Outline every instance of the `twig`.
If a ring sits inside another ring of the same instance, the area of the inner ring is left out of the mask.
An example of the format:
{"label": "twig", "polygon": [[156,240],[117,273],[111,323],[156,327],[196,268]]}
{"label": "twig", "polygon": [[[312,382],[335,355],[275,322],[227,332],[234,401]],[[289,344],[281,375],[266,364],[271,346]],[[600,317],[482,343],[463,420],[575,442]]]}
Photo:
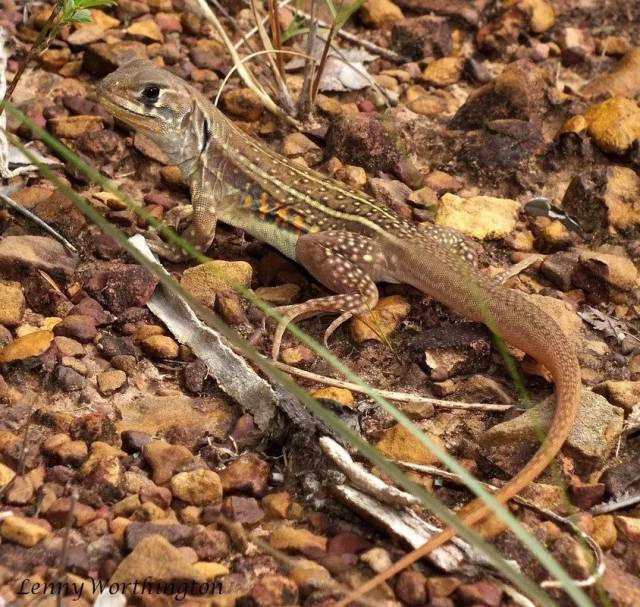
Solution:
{"label": "twig", "polygon": [[[337,35],[340,36],[349,41],[359,45],[368,50],[369,50],[378,55],[398,63],[406,63],[410,61],[410,59],[390,50],[379,46],[367,40],[362,39],[356,35],[342,28],[337,31]],[[321,19],[316,19],[318,26],[325,28],[330,29],[330,25]],[[312,17],[307,13],[298,9],[296,13],[308,20]]]}
{"label": "twig", "polygon": [[497,278],[498,282],[504,283],[511,278],[517,275],[532,265],[544,259],[544,255],[538,254],[531,254],[502,273]]}
{"label": "twig", "polygon": [[324,72],[331,48],[333,39],[338,28],[335,18],[329,29],[318,67],[311,89],[310,102],[312,106],[315,104],[321,80]]}
{"label": "twig", "polygon": [[245,67],[243,62],[240,58],[233,44],[222,25],[210,8],[205,0],[195,0],[204,18],[211,23],[225,45],[240,76],[247,86],[254,91],[259,98],[264,107],[282,120],[290,124],[298,129],[302,129],[302,124],[296,119],[286,113],[279,108],[249,70]]}
{"label": "twig", "polygon": [[[348,31],[342,28],[337,31],[337,36],[344,38],[344,39],[359,45],[368,50],[380,56],[397,63],[406,63],[412,60],[393,51],[383,48]],[[330,27],[328,23],[305,12],[297,8],[296,13],[312,23],[314,22],[320,27],[328,29]],[[257,27],[253,27],[246,35],[247,39],[252,37],[258,32]],[[290,4],[292,0],[285,0],[279,4],[279,7],[285,7]],[[236,49],[240,47],[243,41],[239,41],[235,46]],[[264,17],[263,22],[265,24],[268,17]]]}
{"label": "twig", "polygon": [[[281,66],[281,59],[279,53],[275,53],[276,57],[274,59],[273,52],[267,53],[267,59],[273,74],[274,79],[279,87],[282,99],[286,106],[288,111],[292,113],[294,106],[288,88],[284,79],[284,70]],[[271,42],[259,14],[257,6],[257,0],[250,0],[250,3],[256,24],[257,24],[260,37],[264,50],[269,51],[276,51]]]}
{"label": "twig", "polygon": [[[387,399],[399,402],[404,402],[436,406],[445,408],[467,410],[494,411],[505,411],[511,409],[511,405],[492,404],[482,403],[467,403],[455,401],[449,401],[413,394],[379,389],[375,389],[376,393],[380,396]],[[345,388],[358,393],[366,393],[365,389],[358,385],[353,383],[329,377],[320,375],[279,362],[274,361],[273,364],[281,370],[293,375],[335,387]]]}
{"label": "twig", "polygon": [[317,10],[317,0],[311,0],[310,12],[311,11],[310,25],[307,37],[306,52],[308,56],[305,62],[303,83],[300,95],[298,101],[298,107],[299,115],[306,121],[311,112],[312,107],[311,98],[311,88],[313,80],[314,68],[313,48],[317,29],[316,8]]}
{"label": "twig", "polygon": [[[70,532],[73,525],[75,508],[78,498],[78,490],[74,487],[71,492],[70,499],[70,505],[65,526],[63,538],[63,542],[58,570],[54,580],[60,582],[66,573],[68,557],[69,541]],[[63,592],[61,586],[56,596],[56,607],[63,607]]]}
{"label": "twig", "polygon": [[[278,21],[278,6],[276,0],[268,0],[268,6],[271,28],[273,44],[273,48],[279,52],[282,48],[282,44],[280,27]],[[276,54],[276,60],[280,76],[284,80],[284,67],[281,54]],[[256,19],[257,25],[261,20]]]}
{"label": "twig", "polygon": [[69,250],[77,254],[77,248],[53,228],[36,215],[0,191],[0,198],[5,204],[21,214],[58,240]]}
{"label": "twig", "polygon": [[0,104],[0,116],[1,116],[17,85],[29,64],[40,52],[46,44],[47,39],[49,34],[52,30],[54,23],[62,9],[62,2],[57,1],[49,17],[40,31],[37,37],[17,71],[8,87],[6,92]]}

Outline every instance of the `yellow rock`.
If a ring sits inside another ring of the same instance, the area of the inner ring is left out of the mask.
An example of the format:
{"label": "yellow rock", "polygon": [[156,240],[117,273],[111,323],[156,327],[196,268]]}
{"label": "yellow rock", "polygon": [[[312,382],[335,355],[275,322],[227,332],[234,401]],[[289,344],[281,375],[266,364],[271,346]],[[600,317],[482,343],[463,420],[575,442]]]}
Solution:
{"label": "yellow rock", "polygon": [[521,204],[511,199],[482,196],[477,196],[465,199],[450,193],[445,193],[440,200],[435,219],[436,224],[455,229],[466,235],[480,239],[497,239],[506,237],[515,229]]}
{"label": "yellow rock", "polygon": [[229,574],[229,568],[219,563],[211,562],[198,561],[192,565],[197,571],[203,575],[205,579],[210,580],[216,577],[224,576]]}
{"label": "yellow rock", "polygon": [[621,256],[590,251],[585,251],[580,256],[580,262],[584,266],[592,273],[603,278],[606,282],[615,287],[622,290],[631,290],[637,285],[638,275],[638,271],[634,264],[630,259]]}
{"label": "yellow rock", "polygon": [[614,522],[614,517],[611,515],[600,515],[593,518],[594,529],[591,535],[602,550],[608,550],[612,548],[617,539],[617,529]]}
{"label": "yellow rock", "polygon": [[581,114],[572,117],[566,121],[560,131],[560,134],[569,133],[580,133],[588,128],[588,123],[585,117]]}
{"label": "yellow rock", "polygon": [[19,324],[24,313],[25,307],[25,299],[20,282],[6,281],[8,282],[0,282],[0,324],[14,326]]}
{"label": "yellow rock", "polygon": [[354,404],[354,400],[352,392],[350,390],[343,388],[328,386],[314,391],[312,394],[316,399],[330,399],[346,407],[353,408]]}
{"label": "yellow rock", "polygon": [[615,97],[591,107],[585,112],[584,117],[588,125],[589,134],[603,151],[618,154],[624,154],[635,140],[640,137],[640,109],[634,101],[621,97]]}
{"label": "yellow rock", "polygon": [[216,504],[220,502],[222,498],[223,492],[221,481],[219,475],[215,472],[205,469],[198,469],[191,471],[178,473],[171,478],[170,487],[174,496],[189,504],[199,506],[204,506],[208,504]]}
{"label": "yellow rock", "polygon": [[14,471],[10,468],[4,464],[0,463],[0,488],[4,488],[16,475]]}
{"label": "yellow rock", "polygon": [[25,547],[33,547],[45,538],[49,536],[49,532],[42,526],[19,516],[12,516],[3,520],[0,530],[0,535],[7,540]]}
{"label": "yellow rock", "polygon": [[[376,448],[384,455],[392,460],[412,462],[417,464],[430,465],[438,462],[437,458],[400,424],[397,424],[386,431],[381,440],[377,443]],[[433,441],[442,446],[442,441],[437,437],[433,435],[429,435]]]}
{"label": "yellow rock", "polygon": [[404,19],[404,15],[399,7],[389,0],[366,0],[360,9],[360,16],[365,24],[378,27],[387,24],[393,23]]}
{"label": "yellow rock", "polygon": [[397,328],[400,323],[409,313],[410,309],[410,305],[404,296],[394,295],[380,299],[377,305],[370,313],[358,316],[351,321],[350,330],[352,338],[358,343],[370,340],[383,341]]}
{"label": "yellow rock", "polygon": [[247,288],[251,285],[252,269],[251,265],[243,261],[230,261],[214,260],[185,270],[179,284],[205,305],[212,305],[216,293],[233,287],[237,285]]}
{"label": "yellow rock", "polygon": [[120,21],[113,17],[98,9],[91,9],[91,23],[95,24],[105,31],[120,26]]}
{"label": "yellow rock", "polygon": [[161,43],[164,42],[164,37],[157,24],[153,19],[148,19],[143,21],[134,22],[126,29],[126,33],[132,36],[142,38]]}
{"label": "yellow rock", "polygon": [[518,7],[529,15],[529,23],[531,31],[535,33],[543,33],[552,27],[555,22],[555,12],[552,5],[545,0],[520,0],[517,4]]}
{"label": "yellow rock", "polygon": [[288,492],[279,492],[266,495],[262,500],[262,507],[271,517],[284,519],[288,518],[288,512],[292,503],[291,496]]}
{"label": "yellow rock", "polygon": [[462,73],[462,61],[457,57],[446,57],[432,61],[423,72],[423,79],[432,84],[438,86],[447,86],[455,83],[460,80]]}
{"label": "yellow rock", "polygon": [[271,533],[270,540],[270,545],[277,550],[298,551],[303,551],[312,550],[321,552],[326,550],[327,538],[316,535],[306,529],[283,526],[276,529]]}
{"label": "yellow rock", "polygon": [[47,351],[53,340],[54,336],[51,331],[36,331],[27,335],[18,338],[0,350],[0,362],[5,363],[17,361],[40,355]]}

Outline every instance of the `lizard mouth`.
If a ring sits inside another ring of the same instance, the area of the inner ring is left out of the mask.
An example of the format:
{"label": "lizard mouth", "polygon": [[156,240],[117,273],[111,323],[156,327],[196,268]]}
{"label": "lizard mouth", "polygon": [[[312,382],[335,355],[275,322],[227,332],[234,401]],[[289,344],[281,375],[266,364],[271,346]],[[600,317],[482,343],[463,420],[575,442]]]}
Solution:
{"label": "lizard mouth", "polygon": [[97,89],[99,103],[110,113],[115,117],[125,123],[135,128],[142,130],[152,131],[156,132],[159,131],[152,116],[148,114],[138,111],[132,108],[130,103],[122,100],[119,97],[109,94],[101,87]]}

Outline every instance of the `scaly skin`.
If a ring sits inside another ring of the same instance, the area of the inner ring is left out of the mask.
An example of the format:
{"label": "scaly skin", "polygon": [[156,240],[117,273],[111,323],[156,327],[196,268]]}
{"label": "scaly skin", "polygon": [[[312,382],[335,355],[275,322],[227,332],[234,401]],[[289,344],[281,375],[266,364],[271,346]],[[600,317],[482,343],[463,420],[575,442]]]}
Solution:
{"label": "scaly skin", "polygon": [[[191,186],[194,215],[188,238],[205,251],[215,236],[216,219],[241,228],[300,263],[335,295],[284,308],[286,320],[277,328],[272,354],[277,357],[286,322],[327,312],[339,315],[326,332],[325,338],[349,317],[370,310],[378,301],[376,282],[388,281],[412,285],[468,319],[484,323],[511,344],[528,353],[549,369],[556,385],[556,408],[546,439],[528,464],[494,495],[503,504],[533,481],[547,466],[561,448],[573,424],[580,401],[580,370],[574,348],[554,319],[520,293],[478,275],[470,266],[474,255],[464,239],[455,232],[434,226],[424,229],[404,221],[364,193],[287,160],[239,130],[201,94],[179,78],[147,62],[135,61],[115,71],[98,86],[100,101],[115,117],[152,139],[181,170]],[[452,538],[456,533],[449,527],[337,604],[342,607]],[[490,514],[485,504],[473,502],[461,519],[470,526]],[[175,260],[181,255],[162,247],[161,252]]]}

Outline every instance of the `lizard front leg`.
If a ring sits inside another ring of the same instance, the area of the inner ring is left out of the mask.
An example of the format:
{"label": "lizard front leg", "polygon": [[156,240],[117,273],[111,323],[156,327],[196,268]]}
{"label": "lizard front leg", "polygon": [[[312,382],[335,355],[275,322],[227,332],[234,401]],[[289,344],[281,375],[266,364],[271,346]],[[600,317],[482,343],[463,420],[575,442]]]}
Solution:
{"label": "lizard front leg", "polygon": [[325,345],[333,332],[343,323],[353,316],[365,313],[374,308],[378,301],[379,295],[375,281],[383,275],[386,261],[378,244],[363,235],[340,231],[327,231],[301,236],[296,245],[296,260],[302,265],[323,285],[338,294],[325,297],[312,299],[300,304],[279,308],[284,315],[275,332],[272,349],[272,358],[278,358],[282,337],[289,323],[295,319],[302,319],[324,314],[340,314],[326,329],[324,337]]}
{"label": "lizard front leg", "polygon": [[[205,177],[209,172],[203,167],[191,176],[190,186],[192,207],[191,224],[182,232],[181,237],[191,244],[194,248],[203,253],[209,249],[215,237],[216,221],[216,213],[218,198],[215,186],[209,188]],[[174,262],[181,262],[191,258],[190,254],[178,246],[159,242],[151,242],[150,248],[164,258]]]}

